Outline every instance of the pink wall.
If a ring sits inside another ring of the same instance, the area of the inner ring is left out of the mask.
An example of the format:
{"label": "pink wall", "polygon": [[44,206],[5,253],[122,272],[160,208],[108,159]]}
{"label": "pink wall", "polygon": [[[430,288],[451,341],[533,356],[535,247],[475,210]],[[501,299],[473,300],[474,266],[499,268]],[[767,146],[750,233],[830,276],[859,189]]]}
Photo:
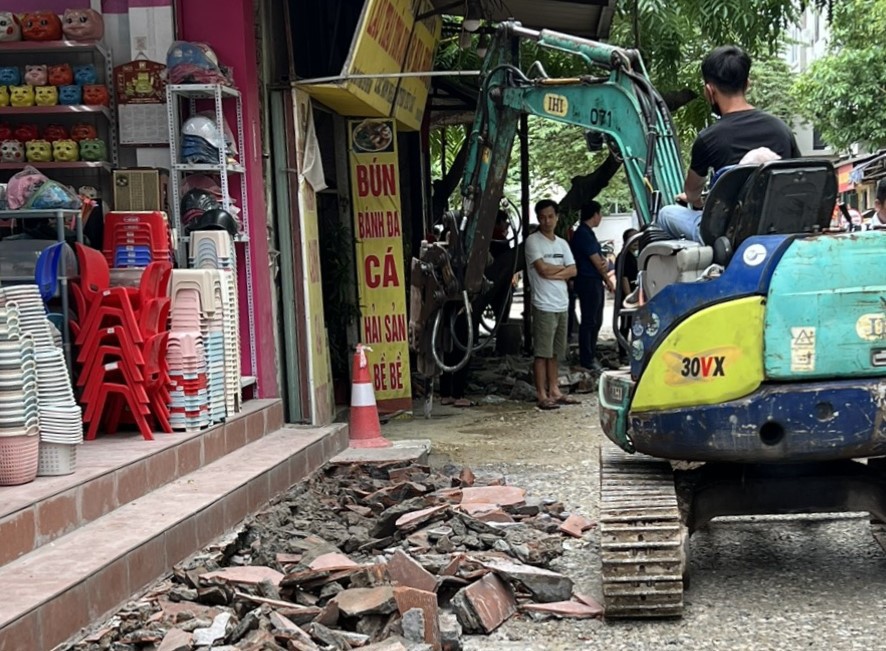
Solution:
{"label": "pink wall", "polygon": [[[214,51],[222,64],[233,69],[235,85],[242,93],[246,151],[239,153],[248,172],[245,176],[249,202],[249,235],[252,258],[253,290],[257,351],[259,398],[278,397],[274,335],[275,325],[272,308],[273,294],[270,281],[267,219],[262,170],[259,90],[253,8],[253,0],[188,0],[179,4],[179,39],[207,43]],[[248,365],[249,329],[245,306],[241,298],[241,346]],[[231,127],[236,129],[235,115],[232,111],[227,117]],[[241,275],[241,297],[246,296],[243,273]]]}

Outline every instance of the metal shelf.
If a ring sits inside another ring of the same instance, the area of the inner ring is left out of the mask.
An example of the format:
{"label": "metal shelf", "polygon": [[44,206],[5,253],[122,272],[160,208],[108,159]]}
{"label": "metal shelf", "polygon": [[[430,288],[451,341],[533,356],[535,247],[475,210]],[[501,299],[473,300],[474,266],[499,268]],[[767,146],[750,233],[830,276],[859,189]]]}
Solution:
{"label": "metal shelf", "polygon": [[29,53],[27,54],[60,52],[67,53],[97,51],[107,59],[110,55],[107,49],[98,41],[76,41],[60,40],[58,41],[16,41],[0,42],[0,55],[15,53]]}
{"label": "metal shelf", "polygon": [[[28,116],[41,115],[78,114],[101,114],[110,121],[112,117],[109,107],[101,105],[54,105],[56,106],[0,107],[0,116]],[[2,56],[2,51],[0,51],[0,56]]]}
{"label": "metal shelf", "polygon": [[[233,238],[232,238],[235,243],[245,243],[249,242],[249,238],[247,234],[241,231]],[[184,235],[180,237],[180,241],[184,243],[190,243],[190,235]]]}
{"label": "metal shelf", "polygon": [[174,164],[174,170],[181,172],[206,172],[223,173],[221,172],[242,174],[246,171],[243,166],[238,164],[229,164],[224,166],[217,164]]}
{"label": "metal shelf", "polygon": [[55,218],[62,217],[63,219],[79,217],[82,212],[78,209],[62,209],[40,210],[30,210],[23,209],[19,210],[0,210],[0,220],[21,219],[50,218]]}
{"label": "metal shelf", "polygon": [[20,170],[27,166],[32,166],[39,170],[64,170],[68,169],[77,170],[85,170],[96,169],[110,172],[113,166],[108,162],[79,161],[65,162],[61,161],[51,162],[26,162],[19,163],[0,163],[0,170]]}
{"label": "metal shelf", "polygon": [[219,89],[222,98],[231,98],[240,97],[240,92],[232,87],[215,85],[216,84],[173,84],[167,86],[167,89],[174,94],[191,99],[214,99],[216,96],[216,89]]}
{"label": "metal shelf", "polygon": [[[245,157],[245,137],[242,96],[235,88],[218,84],[167,84],[167,115],[170,139],[170,152],[172,163],[170,178],[170,207],[172,228],[175,233],[182,233],[181,217],[179,208],[182,182],[189,172],[205,172],[218,174],[223,207],[230,212],[235,197],[231,196],[230,185],[233,180],[238,190],[236,198],[240,211],[241,234],[234,240],[245,244],[233,252],[235,270],[245,276],[245,305],[247,314],[248,332],[241,332],[241,339],[249,338],[249,368],[247,372],[254,375],[258,367],[255,337],[256,321],[251,247],[248,243],[249,223],[249,205],[245,164],[229,164],[225,151],[219,151],[219,161],[214,164],[190,164],[180,163],[181,128],[183,115],[196,115],[198,101],[204,100],[212,102],[216,124],[221,128],[224,123],[224,105],[233,105],[236,115],[236,126],[237,150]],[[188,237],[179,237],[176,258],[183,267],[188,261]],[[230,175],[239,175],[239,179],[229,179]]]}

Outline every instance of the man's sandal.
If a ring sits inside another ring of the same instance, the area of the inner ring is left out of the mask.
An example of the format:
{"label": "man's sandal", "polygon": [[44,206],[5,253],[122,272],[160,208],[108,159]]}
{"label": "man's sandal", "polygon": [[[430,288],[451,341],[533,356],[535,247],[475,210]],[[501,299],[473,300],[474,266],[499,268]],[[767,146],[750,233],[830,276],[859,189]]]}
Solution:
{"label": "man's sandal", "polygon": [[559,406],[555,400],[549,398],[545,400],[539,401],[537,404],[537,408],[541,410],[554,410],[559,409]]}

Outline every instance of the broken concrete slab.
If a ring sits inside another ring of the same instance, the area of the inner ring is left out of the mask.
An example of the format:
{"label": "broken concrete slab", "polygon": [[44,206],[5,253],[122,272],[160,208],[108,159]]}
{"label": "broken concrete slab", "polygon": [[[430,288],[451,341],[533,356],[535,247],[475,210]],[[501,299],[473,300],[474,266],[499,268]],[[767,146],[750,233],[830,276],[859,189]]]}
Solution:
{"label": "broken concrete slab", "polygon": [[604,611],[602,607],[595,607],[576,601],[561,601],[556,602],[537,604],[525,604],[520,607],[523,611],[548,615],[560,618],[589,618],[602,617]]}
{"label": "broken concrete slab", "polygon": [[461,502],[463,505],[475,503],[492,504],[499,506],[515,506],[524,503],[526,490],[515,486],[475,486],[473,487],[467,487],[462,489],[462,498]]}
{"label": "broken concrete slab", "polygon": [[240,585],[256,585],[265,581],[269,581],[274,585],[278,585],[284,576],[282,573],[269,567],[259,566],[233,566],[218,570],[204,573],[200,575],[200,580],[211,581],[215,581],[219,580]]}
{"label": "broken concrete slab", "polygon": [[408,587],[395,587],[394,594],[400,614],[404,617],[403,624],[404,635],[409,639],[405,618],[406,613],[417,609],[422,612],[423,630],[423,641],[431,646],[434,651],[441,651],[440,639],[437,594]]}
{"label": "broken concrete slab", "polygon": [[462,651],[462,628],[455,613],[443,610],[439,613],[438,617],[440,632],[441,651]]}
{"label": "broken concrete slab", "polygon": [[393,446],[384,448],[349,448],[331,459],[330,463],[334,465],[369,464],[384,464],[394,462],[404,462],[416,465],[427,465],[428,457],[431,447],[431,441],[427,439],[393,441]]}
{"label": "broken concrete slab", "polygon": [[416,643],[425,643],[425,632],[426,628],[425,623],[424,611],[419,608],[412,608],[402,613],[402,618],[401,625],[403,629],[404,636],[409,642]]}
{"label": "broken concrete slab", "polygon": [[451,603],[459,622],[466,631],[475,632],[491,633],[509,618],[517,611],[517,604],[511,588],[506,584],[494,573],[490,573],[477,582],[458,591],[453,598]]}
{"label": "broken concrete slab", "polygon": [[213,621],[211,626],[207,628],[199,628],[194,630],[192,639],[194,646],[212,646],[215,642],[225,638],[234,626],[232,613],[224,612],[218,615]]}
{"label": "broken concrete slab", "polygon": [[582,538],[585,531],[593,527],[594,523],[588,519],[578,514],[572,514],[561,524],[559,528],[562,532],[577,538]]}
{"label": "broken concrete slab", "polygon": [[394,612],[397,608],[396,601],[394,597],[394,589],[390,586],[380,586],[373,588],[353,588],[342,591],[332,600],[345,615],[352,616],[360,616],[372,614],[386,614]]}
{"label": "broken concrete slab", "polygon": [[395,584],[430,592],[435,592],[437,585],[437,579],[420,564],[401,550],[397,550],[389,560],[387,564],[387,574]]}
{"label": "broken concrete slab", "polygon": [[511,561],[495,559],[483,562],[483,567],[491,570],[511,582],[521,585],[527,589],[537,601],[544,603],[566,601],[572,596],[573,584],[571,579],[565,575],[542,568]]}

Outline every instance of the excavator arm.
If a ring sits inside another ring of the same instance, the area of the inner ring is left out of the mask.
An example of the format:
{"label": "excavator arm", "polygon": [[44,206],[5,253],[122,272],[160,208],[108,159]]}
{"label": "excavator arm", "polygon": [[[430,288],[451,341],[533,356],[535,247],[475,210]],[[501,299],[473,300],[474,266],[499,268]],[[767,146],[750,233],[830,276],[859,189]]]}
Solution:
{"label": "excavator arm", "polygon": [[[462,367],[469,359],[474,338],[469,331],[469,342],[458,342],[464,353],[460,363],[444,365],[439,349],[441,332],[454,320],[444,318],[444,312],[468,311],[475,299],[486,291],[488,283],[484,276],[490,243],[520,117],[527,113],[601,133],[611,150],[622,160],[640,221],[644,224],[652,223],[662,196],[668,201],[682,190],[683,172],[675,131],[666,104],[649,81],[638,52],[554,32],[529,30],[514,22],[503,23],[500,27],[484,61],[477,112],[470,134],[469,150],[462,183],[463,208],[443,217],[448,236],[444,243],[423,243],[421,257],[413,262],[412,288],[411,343],[418,354],[417,369],[427,377]],[[574,55],[586,63],[590,74],[568,78],[550,78],[537,62],[525,74],[520,68],[520,43],[530,41]]]}

